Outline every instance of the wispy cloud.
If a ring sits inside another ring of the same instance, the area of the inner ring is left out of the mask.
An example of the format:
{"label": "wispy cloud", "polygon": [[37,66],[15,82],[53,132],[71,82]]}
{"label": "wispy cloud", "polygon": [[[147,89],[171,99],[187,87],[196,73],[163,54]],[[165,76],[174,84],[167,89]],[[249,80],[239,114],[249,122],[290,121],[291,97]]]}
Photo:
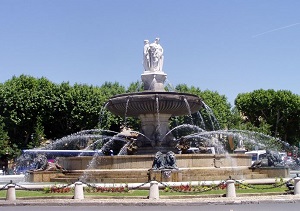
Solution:
{"label": "wispy cloud", "polygon": [[281,30],[295,26],[300,24],[300,23],[296,23],[286,26],[270,30],[256,35],[253,35],[252,38],[256,38],[256,37],[270,33]]}

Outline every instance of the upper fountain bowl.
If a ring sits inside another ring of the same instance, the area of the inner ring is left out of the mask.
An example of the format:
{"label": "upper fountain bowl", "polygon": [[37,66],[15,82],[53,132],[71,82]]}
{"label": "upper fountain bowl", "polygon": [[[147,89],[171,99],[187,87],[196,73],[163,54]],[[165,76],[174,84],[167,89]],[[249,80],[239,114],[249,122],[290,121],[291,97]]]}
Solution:
{"label": "upper fountain bowl", "polygon": [[169,114],[172,116],[177,116],[188,115],[199,111],[203,104],[201,99],[196,95],[186,93],[170,92],[159,92],[145,91],[143,92],[133,93],[117,95],[109,99],[107,106],[107,109],[113,113],[120,116],[124,116],[137,117],[142,114],[151,114],[156,113],[165,114]]}

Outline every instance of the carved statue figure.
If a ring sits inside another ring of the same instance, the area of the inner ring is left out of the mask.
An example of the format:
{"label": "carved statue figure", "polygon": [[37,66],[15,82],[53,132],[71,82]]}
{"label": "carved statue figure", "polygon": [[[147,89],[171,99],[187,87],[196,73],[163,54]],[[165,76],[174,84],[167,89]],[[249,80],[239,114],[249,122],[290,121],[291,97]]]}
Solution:
{"label": "carved statue figure", "polygon": [[52,163],[48,162],[48,161],[47,157],[43,154],[38,154],[36,158],[34,160],[34,169],[31,170],[36,171],[50,171],[63,170],[63,169],[60,165],[56,163]]}
{"label": "carved statue figure", "polygon": [[155,155],[155,157],[153,161],[152,168],[152,169],[156,170],[163,169],[165,164],[164,165],[165,160],[164,156],[159,150]]}
{"label": "carved statue figure", "polygon": [[127,154],[130,155],[134,155],[137,151],[138,148],[136,143],[136,139],[131,139],[133,140],[130,140],[127,146]]}
{"label": "carved statue figure", "polygon": [[144,70],[147,71],[162,71],[164,57],[163,54],[163,49],[161,45],[159,44],[160,38],[156,38],[154,42],[150,44],[148,40],[144,40],[144,54],[143,62]]}
{"label": "carved statue figure", "polygon": [[48,162],[48,165],[46,169],[44,170],[47,171],[51,171],[64,170],[64,168],[57,163],[56,162],[54,163]]}
{"label": "carved statue figure", "polygon": [[254,162],[251,166],[251,168],[260,168],[262,165],[262,160],[258,160]]}
{"label": "carved statue figure", "polygon": [[163,49],[161,45],[159,44],[160,38],[156,38],[154,42],[156,46],[155,56],[157,57],[158,62],[157,71],[162,71],[164,57],[163,54]]}
{"label": "carved statue figure", "polygon": [[278,152],[274,151],[266,150],[266,156],[268,160],[268,166],[275,166],[279,165],[282,161],[282,160]]}
{"label": "carved statue figure", "polygon": [[213,153],[210,151],[212,150],[207,147],[205,142],[200,142],[198,147],[199,149],[199,153],[208,154]]}
{"label": "carved statue figure", "polygon": [[181,153],[182,154],[187,154],[188,152],[189,147],[190,149],[190,145],[189,141],[186,140],[188,139],[186,139],[182,137],[181,137],[176,146],[176,147]]}
{"label": "carved statue figure", "polygon": [[149,40],[144,40],[144,45],[143,56],[144,54],[143,61],[144,71],[150,71],[150,58],[149,51],[150,47]]}
{"label": "carved statue figure", "polygon": [[159,150],[155,155],[154,161],[153,162],[152,169],[156,170],[167,169],[178,169],[176,162],[175,152],[170,151],[165,155],[163,155]]}
{"label": "carved statue figure", "polygon": [[35,168],[32,170],[37,171],[45,170],[47,167],[48,166],[48,162],[47,157],[43,154],[38,154],[36,158],[34,158],[34,163],[33,161],[34,167]]}
{"label": "carved statue figure", "polygon": [[176,162],[176,160],[175,153],[171,151],[170,151],[166,154],[165,159],[165,164],[164,168],[171,169],[178,169]]}
{"label": "carved statue figure", "polygon": [[279,166],[283,166],[282,161],[280,154],[276,151],[266,150],[266,154],[263,155],[265,156],[261,158],[261,159],[254,162],[251,167],[254,168],[264,167]]}

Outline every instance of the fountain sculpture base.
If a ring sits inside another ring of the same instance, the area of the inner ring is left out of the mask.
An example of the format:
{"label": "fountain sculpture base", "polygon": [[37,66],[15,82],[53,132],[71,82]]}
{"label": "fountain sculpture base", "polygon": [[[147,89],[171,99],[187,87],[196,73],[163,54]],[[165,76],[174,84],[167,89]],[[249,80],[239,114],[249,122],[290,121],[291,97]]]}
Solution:
{"label": "fountain sculpture base", "polygon": [[165,91],[164,88],[164,83],[166,79],[167,76],[168,75],[163,72],[159,71],[153,72],[149,71],[145,71],[141,76],[141,78],[144,84],[144,90],[159,91]]}
{"label": "fountain sculpture base", "polygon": [[26,173],[28,174],[27,175],[26,180],[29,182],[51,182],[52,179],[58,178],[63,176],[65,175],[61,172],[53,171],[30,171]]}
{"label": "fountain sculpture base", "polygon": [[180,170],[169,169],[155,170],[151,170],[153,169],[149,170],[149,175],[150,181],[170,182],[179,182],[183,181],[182,178],[182,173],[184,173]]}
{"label": "fountain sculpture base", "polygon": [[176,155],[176,159],[179,170],[172,169],[171,176],[167,177],[170,172],[161,170],[157,170],[149,171],[153,163],[154,155],[151,155],[114,156],[101,156],[94,160],[95,164],[92,169],[87,170],[85,166],[89,165],[93,157],[89,156],[60,158],[59,164],[67,170],[60,173],[43,171],[35,172],[29,172],[28,182],[59,182],[69,183],[78,181],[79,178],[84,178],[86,182],[105,183],[142,183],[147,182],[155,177],[159,182],[168,181],[172,182],[193,181],[204,181],[225,180],[230,176],[234,179],[255,179],[280,177],[285,178],[289,173],[288,168],[264,168],[260,173],[258,168],[254,170],[250,168],[251,164],[251,157],[246,155],[238,154],[234,154],[229,157],[225,155],[199,154],[188,154]]}

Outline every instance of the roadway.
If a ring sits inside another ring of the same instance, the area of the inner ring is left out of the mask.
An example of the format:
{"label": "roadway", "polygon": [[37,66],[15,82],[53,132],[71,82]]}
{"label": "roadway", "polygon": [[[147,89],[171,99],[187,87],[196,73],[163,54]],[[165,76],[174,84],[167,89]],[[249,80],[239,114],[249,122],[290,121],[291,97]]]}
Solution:
{"label": "roadway", "polygon": [[267,210],[278,211],[286,210],[293,211],[298,211],[300,206],[300,202],[288,203],[278,203],[263,202],[259,203],[253,203],[243,204],[239,203],[235,204],[234,203],[224,204],[213,204],[191,205],[187,204],[175,205],[140,205],[130,205],[126,206],[120,205],[113,206],[99,205],[85,206],[87,205],[80,206],[76,205],[64,206],[47,206],[46,204],[42,206],[7,206],[2,207],[0,206],[0,210],[11,211],[41,211],[39,210],[48,211],[58,210],[71,211],[79,211],[83,210],[92,211],[120,211],[118,210],[127,211],[140,211],[141,209],[144,211],[162,210],[167,211],[179,211],[183,210],[196,211],[202,210],[209,211],[216,211],[214,210],[223,211],[263,211]]}

